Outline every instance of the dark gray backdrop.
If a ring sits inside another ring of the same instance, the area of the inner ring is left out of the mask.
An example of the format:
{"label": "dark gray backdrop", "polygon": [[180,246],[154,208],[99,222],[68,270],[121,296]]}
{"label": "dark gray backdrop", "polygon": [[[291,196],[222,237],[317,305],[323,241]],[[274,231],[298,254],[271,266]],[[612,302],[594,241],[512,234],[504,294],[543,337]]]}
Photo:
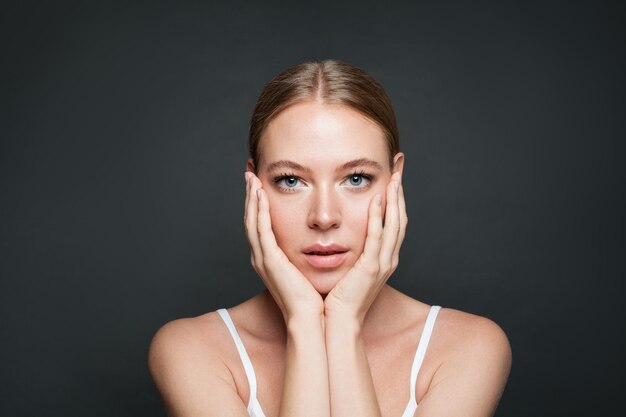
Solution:
{"label": "dark gray backdrop", "polygon": [[208,1],[178,4],[45,1],[5,3],[0,20],[3,47],[0,164],[0,268],[1,348],[0,414],[4,416],[156,416],[164,414],[146,368],[146,353],[152,334],[167,321],[237,304],[262,289],[251,268],[242,226],[247,126],[254,102],[264,83],[286,66],[306,60],[338,58],[364,68],[383,83],[395,104],[407,161],[405,178],[410,224],[399,270],[390,283],[417,299],[490,317],[506,329],[514,352],[513,370],[497,416],[549,416],[598,415],[611,409],[623,384],[624,248],[624,13],[620,6],[603,2],[416,2],[411,5],[389,2],[374,6],[336,2],[215,4]]}

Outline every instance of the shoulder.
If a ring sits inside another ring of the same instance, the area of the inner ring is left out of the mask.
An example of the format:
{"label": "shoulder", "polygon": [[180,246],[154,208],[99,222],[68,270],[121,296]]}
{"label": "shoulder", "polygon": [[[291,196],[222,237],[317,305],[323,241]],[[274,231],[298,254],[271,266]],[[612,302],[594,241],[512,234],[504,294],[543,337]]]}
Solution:
{"label": "shoulder", "polygon": [[[444,308],[439,313],[433,332],[433,345],[437,359],[426,393],[419,406],[425,409],[424,414],[453,414],[457,413],[484,416],[492,415],[500,399],[510,372],[512,357],[510,343],[505,333],[499,325],[487,318],[453,309]],[[445,403],[442,399],[452,397],[458,399],[453,403]]]}
{"label": "shoulder", "polygon": [[182,349],[190,353],[196,350],[211,350],[216,346],[210,341],[215,340],[212,336],[218,331],[221,319],[217,312],[211,312],[197,317],[176,319],[165,324],[155,333],[150,345],[150,353],[163,353],[173,351],[177,351]]}
{"label": "shoulder", "polygon": [[[436,350],[436,356],[442,360],[451,356],[466,355],[472,352],[482,352],[487,355],[493,355],[505,361],[511,354],[510,344],[506,335],[502,328],[491,319],[455,309],[443,307],[438,313],[434,325],[429,350]],[[388,292],[394,295],[394,305],[400,305],[405,306],[403,316],[409,324],[406,328],[410,331],[419,323],[424,323],[433,307],[391,288]]]}
{"label": "shoulder", "polygon": [[512,353],[508,338],[502,328],[492,320],[481,316],[449,308],[441,308],[436,326],[440,328],[439,336],[444,339],[446,345],[445,349],[451,357],[471,357],[479,360],[476,356],[504,367],[510,365]]}
{"label": "shoulder", "polygon": [[148,355],[148,364],[155,381],[164,378],[173,373],[187,370],[184,368],[197,368],[204,366],[213,368],[219,363],[222,349],[219,342],[224,339],[216,336],[222,332],[220,325],[221,319],[215,311],[198,317],[173,320],[162,326],[155,334],[150,344]]}
{"label": "shoulder", "polygon": [[237,388],[232,372],[227,364],[233,360],[228,357],[228,331],[215,311],[198,317],[174,320],[161,327],[153,337],[148,354],[148,363],[151,375],[164,403],[169,415],[201,415],[205,416],[234,415],[245,415],[245,407],[238,393]]}

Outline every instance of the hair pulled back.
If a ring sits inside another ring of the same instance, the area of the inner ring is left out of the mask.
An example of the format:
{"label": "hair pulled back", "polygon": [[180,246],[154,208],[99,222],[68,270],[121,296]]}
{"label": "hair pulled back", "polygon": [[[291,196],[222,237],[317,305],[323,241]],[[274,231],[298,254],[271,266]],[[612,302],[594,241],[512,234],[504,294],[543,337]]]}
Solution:
{"label": "hair pulled back", "polygon": [[269,122],[288,106],[301,102],[313,100],[320,100],[324,103],[345,105],[357,111],[377,124],[383,131],[388,145],[390,165],[392,164],[393,157],[399,150],[399,135],[395,116],[390,99],[380,84],[366,72],[347,63],[336,60],[326,60],[319,62],[306,62],[288,68],[279,74],[264,87],[257,101],[251,120],[249,135],[249,153],[257,170],[259,159],[259,143]]}

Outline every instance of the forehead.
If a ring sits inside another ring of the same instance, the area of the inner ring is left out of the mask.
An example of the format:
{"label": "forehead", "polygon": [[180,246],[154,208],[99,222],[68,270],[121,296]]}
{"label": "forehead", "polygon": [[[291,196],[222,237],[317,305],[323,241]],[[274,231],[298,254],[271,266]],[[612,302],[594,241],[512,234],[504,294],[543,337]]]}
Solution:
{"label": "forehead", "polygon": [[348,160],[365,158],[377,161],[383,166],[388,166],[389,153],[384,133],[378,125],[360,113],[344,105],[323,103],[315,101],[293,104],[277,115],[268,125],[259,144],[260,169],[276,160],[291,160],[314,168],[341,164]]}

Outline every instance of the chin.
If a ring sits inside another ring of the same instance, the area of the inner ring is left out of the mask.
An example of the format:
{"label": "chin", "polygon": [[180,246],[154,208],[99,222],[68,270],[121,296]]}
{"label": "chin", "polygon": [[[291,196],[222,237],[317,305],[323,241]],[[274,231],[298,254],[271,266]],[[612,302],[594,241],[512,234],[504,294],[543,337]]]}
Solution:
{"label": "chin", "polygon": [[304,272],[305,277],[306,277],[318,293],[324,296],[328,294],[336,285],[346,271],[337,270],[335,271],[320,272],[314,271],[310,271]]}

